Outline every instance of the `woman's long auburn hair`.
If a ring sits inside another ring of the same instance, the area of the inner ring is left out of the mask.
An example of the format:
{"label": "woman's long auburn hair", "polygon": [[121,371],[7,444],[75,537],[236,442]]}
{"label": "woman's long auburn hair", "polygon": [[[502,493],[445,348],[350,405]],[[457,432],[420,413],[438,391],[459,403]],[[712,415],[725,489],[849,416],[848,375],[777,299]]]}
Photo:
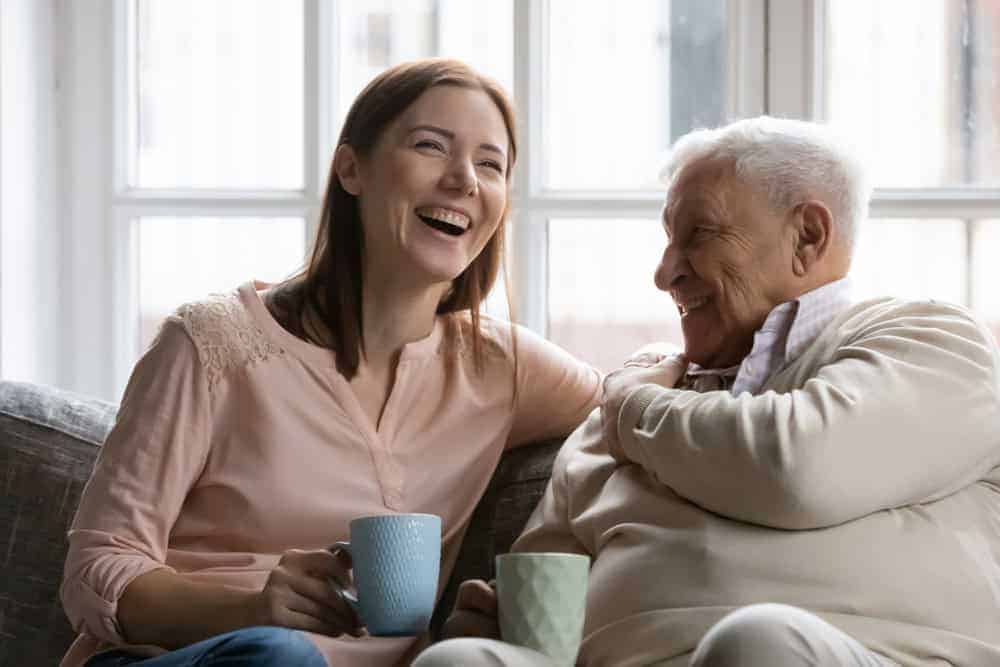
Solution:
{"label": "woman's long auburn hair", "polygon": [[[274,302],[282,316],[283,324],[304,340],[333,349],[339,371],[350,380],[355,375],[365,348],[362,309],[365,245],[357,198],[343,188],[335,171],[331,168],[316,238],[309,262],[303,270],[275,288]],[[349,145],[362,157],[368,156],[387,127],[425,92],[434,87],[444,85],[484,91],[500,111],[506,126],[509,144],[506,175],[509,196],[510,176],[516,157],[515,115],[511,104],[500,85],[457,60],[433,58],[404,63],[390,68],[372,80],[357,97],[346,116],[337,145]],[[473,356],[477,370],[483,366],[479,307],[494,285],[499,273],[504,267],[504,240],[509,207],[509,197],[498,227],[481,252],[453,282],[436,309],[438,314],[469,310],[471,315]],[[332,336],[328,341],[317,340],[304,325],[307,312],[317,315]]]}

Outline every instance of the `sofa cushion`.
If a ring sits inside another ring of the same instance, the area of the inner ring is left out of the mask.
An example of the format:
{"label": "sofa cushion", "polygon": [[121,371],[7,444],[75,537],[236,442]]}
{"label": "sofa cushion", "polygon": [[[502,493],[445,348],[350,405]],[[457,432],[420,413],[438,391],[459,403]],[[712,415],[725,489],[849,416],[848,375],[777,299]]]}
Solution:
{"label": "sofa cushion", "polygon": [[56,665],[74,637],[59,602],[58,589],[67,547],[65,535],[75,512],[82,489],[92,470],[98,449],[112,426],[116,410],[113,404],[38,385],[0,381],[0,468],[3,472],[3,489],[0,500],[0,665]]}

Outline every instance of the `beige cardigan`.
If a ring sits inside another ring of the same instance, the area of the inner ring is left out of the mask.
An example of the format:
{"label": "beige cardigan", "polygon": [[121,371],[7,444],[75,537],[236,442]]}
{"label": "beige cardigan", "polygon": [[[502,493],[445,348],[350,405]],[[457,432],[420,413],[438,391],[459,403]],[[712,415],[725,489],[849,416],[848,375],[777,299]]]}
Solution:
{"label": "beige cardigan", "polygon": [[597,412],[572,435],[558,457],[549,489],[514,549],[521,551],[564,550],[590,554],[593,558],[581,662],[587,665],[640,665],[687,655],[711,625],[737,607],[758,602],[785,602],[812,611],[872,649],[905,665],[1000,665],[1000,381],[1000,357],[990,332],[963,308],[934,302],[907,303],[883,298],[853,306],[835,319],[799,357],[771,377],[759,395],[685,391],[648,385],[636,389],[622,408],[618,430],[631,465],[617,465],[606,453]]}

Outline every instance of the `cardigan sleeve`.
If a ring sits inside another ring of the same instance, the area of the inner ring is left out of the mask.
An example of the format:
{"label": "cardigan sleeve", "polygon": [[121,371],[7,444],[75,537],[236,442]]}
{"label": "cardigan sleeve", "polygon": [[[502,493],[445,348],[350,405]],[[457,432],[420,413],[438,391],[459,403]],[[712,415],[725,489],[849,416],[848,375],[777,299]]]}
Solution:
{"label": "cardigan sleeve", "polygon": [[125,641],[117,617],[117,604],[126,587],[140,575],[165,566],[168,537],[187,494],[204,467],[210,442],[209,396],[204,373],[194,344],[179,321],[170,317],[147,353],[136,365],[124,394],[117,420],[100,453],[94,470],[86,486],[68,536],[69,548],[60,592],[63,605],[75,631],[117,644]]}
{"label": "cardigan sleeve", "polygon": [[602,376],[595,368],[577,359],[567,351],[522,327],[517,327],[516,334],[517,374],[516,400],[512,426],[507,446],[515,446],[548,438],[566,436],[599,404],[602,391]]}
{"label": "cardigan sleeve", "polygon": [[719,391],[703,393],[644,385],[631,392],[619,414],[619,433],[625,455],[684,498],[719,515],[776,528],[809,529],[839,524],[881,510],[928,502],[948,495],[979,480],[1000,462],[1000,416],[997,348],[990,332],[962,308],[934,302],[897,304],[883,309],[837,347],[833,357],[797,390],[738,396]]}

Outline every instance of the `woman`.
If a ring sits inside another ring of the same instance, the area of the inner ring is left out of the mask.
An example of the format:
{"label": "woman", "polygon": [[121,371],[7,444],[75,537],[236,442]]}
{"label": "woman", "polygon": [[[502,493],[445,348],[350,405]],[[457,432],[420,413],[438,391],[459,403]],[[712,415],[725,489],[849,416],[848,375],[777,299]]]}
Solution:
{"label": "woman", "polygon": [[420,648],[420,640],[368,638],[339,592],[349,580],[349,562],[324,548],[348,536],[348,522],[357,516],[401,511],[439,514],[443,525],[442,583],[448,578],[469,517],[505,447],[569,432],[599,401],[600,374],[531,333],[478,314],[500,268],[511,171],[516,153],[512,107],[498,86],[455,61],[433,59],[394,67],[373,80],[356,100],[345,121],[332,166],[316,247],[306,271],[275,287],[247,283],[236,292],[180,307],[137,365],[74,521],[61,594],[65,609],[80,635],[62,664],[167,666],[184,664],[387,665],[408,661]]}

